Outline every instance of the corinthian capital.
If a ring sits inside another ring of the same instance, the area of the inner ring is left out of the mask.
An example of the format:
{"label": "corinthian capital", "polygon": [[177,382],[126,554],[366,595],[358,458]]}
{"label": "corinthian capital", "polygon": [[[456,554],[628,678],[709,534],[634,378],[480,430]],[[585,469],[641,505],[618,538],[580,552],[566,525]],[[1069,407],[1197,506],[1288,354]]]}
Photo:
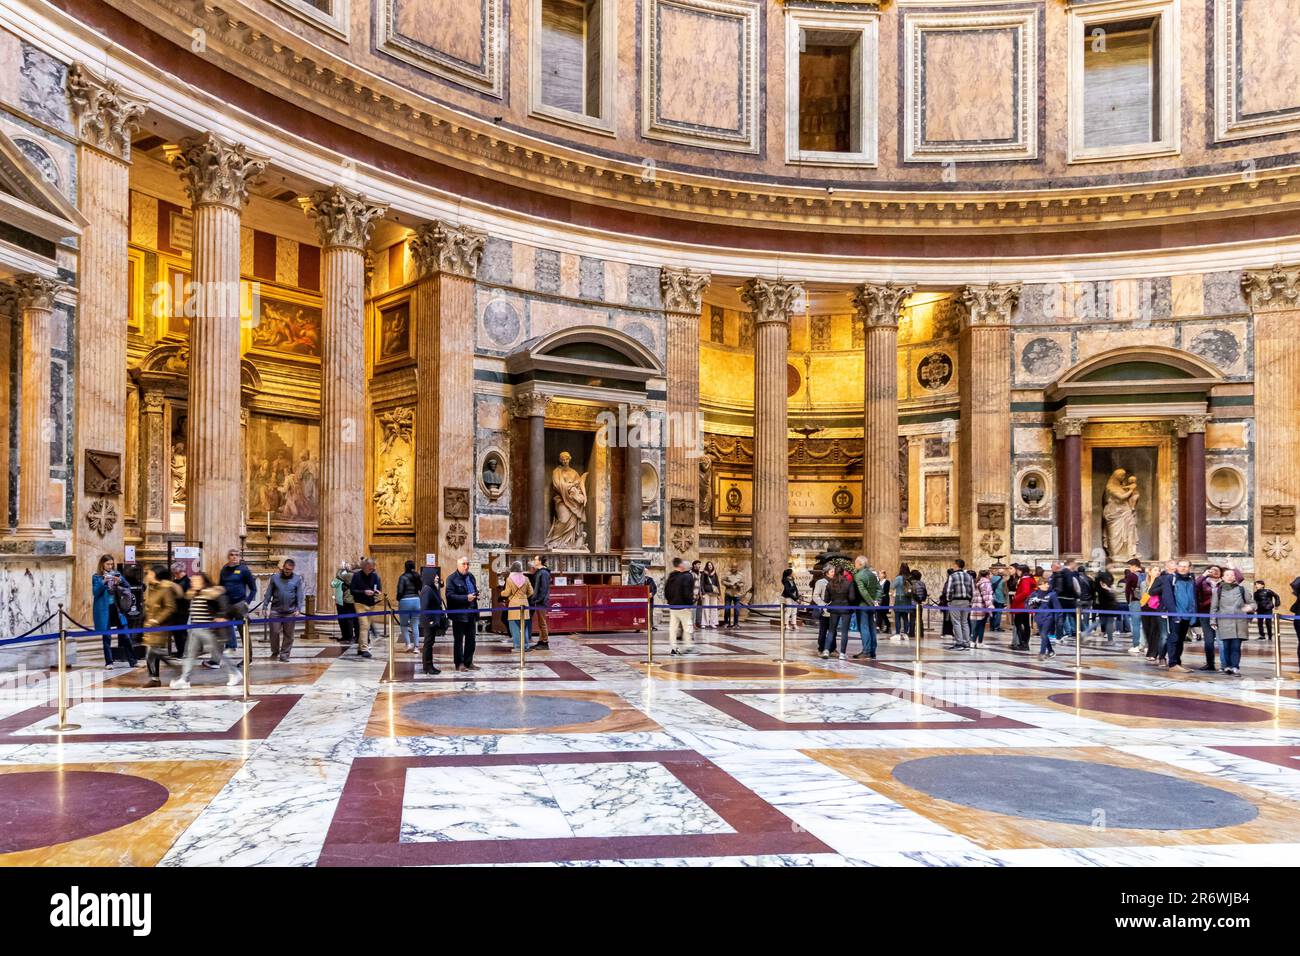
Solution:
{"label": "corinthian capital", "polygon": [[248,200],[248,188],[262,172],[266,164],[264,160],[249,157],[245,145],[227,143],[210,132],[201,135],[184,139],[172,159],[172,165],[180,174],[192,205],[216,204],[230,206],[238,211]]}
{"label": "corinthian capital", "polygon": [[1022,285],[1018,283],[1007,285],[994,282],[987,285],[969,285],[963,288],[960,297],[961,302],[969,307],[969,320],[970,325],[989,326],[1010,325],[1012,312],[1020,297]]}
{"label": "corinthian capital", "polygon": [[1085,420],[1080,418],[1063,418],[1057,420],[1054,424],[1054,429],[1057,439],[1062,440],[1069,436],[1081,436],[1085,424]]}
{"label": "corinthian capital", "polygon": [[1284,267],[1279,263],[1268,271],[1244,271],[1241,278],[1242,290],[1252,310],[1288,310],[1300,308],[1300,267]]}
{"label": "corinthian capital", "polygon": [[541,417],[545,416],[550,399],[546,394],[531,391],[515,396],[510,402],[511,412],[517,418]]}
{"label": "corinthian capital", "polygon": [[802,288],[796,283],[788,282],[780,278],[773,280],[756,277],[747,281],[740,291],[741,298],[753,313],[756,326],[768,323],[788,323],[790,312],[796,300],[802,292]]}
{"label": "corinthian capital", "polygon": [[37,310],[48,311],[53,309],[56,296],[67,288],[66,284],[57,280],[34,274],[22,274],[14,277],[12,299],[14,306],[19,311]]}
{"label": "corinthian capital", "polygon": [[78,134],[84,141],[126,161],[130,160],[131,136],[146,108],[145,101],[125,92],[116,81],[101,80],[80,63],[74,63],[68,73],[68,92]]}
{"label": "corinthian capital", "polygon": [[698,315],[702,305],[702,291],[709,284],[711,277],[709,273],[697,273],[684,268],[662,267],[660,273],[660,281],[665,311]]}
{"label": "corinthian capital", "polygon": [[1178,436],[1183,437],[1189,434],[1197,433],[1204,434],[1209,419],[1209,415],[1185,415],[1174,418],[1174,426]]}
{"label": "corinthian capital", "polygon": [[440,273],[448,273],[472,279],[476,276],[486,238],[484,234],[469,228],[441,221],[419,226],[414,237],[409,244],[417,275],[422,278]]}
{"label": "corinthian capital", "polygon": [[352,193],[336,185],[326,189],[314,192],[305,206],[306,213],[315,220],[321,245],[325,249],[339,247],[363,251],[368,243],[373,229],[373,220],[382,216],[388,205],[370,203],[363,194]]}
{"label": "corinthian capital", "polygon": [[897,327],[899,313],[905,299],[914,291],[914,287],[897,285],[891,281],[882,285],[865,283],[857,287],[852,294],[852,302],[865,327]]}

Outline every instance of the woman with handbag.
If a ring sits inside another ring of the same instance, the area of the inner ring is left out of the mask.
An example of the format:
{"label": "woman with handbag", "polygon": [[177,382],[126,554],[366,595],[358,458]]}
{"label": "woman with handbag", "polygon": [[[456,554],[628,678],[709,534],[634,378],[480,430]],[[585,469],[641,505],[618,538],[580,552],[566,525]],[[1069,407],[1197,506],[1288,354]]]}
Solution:
{"label": "woman with handbag", "polygon": [[1223,673],[1240,677],[1240,665],[1242,641],[1249,638],[1249,621],[1243,616],[1254,613],[1255,605],[1242,584],[1242,573],[1236,569],[1224,570],[1222,580],[1213,596],[1211,610],[1214,615],[1216,637],[1222,642],[1224,653],[1224,664]]}
{"label": "woman with handbag", "polygon": [[1161,593],[1160,580],[1164,570],[1160,565],[1154,565],[1148,570],[1141,595],[1141,616],[1143,629],[1147,645],[1147,664],[1164,664],[1166,659],[1164,620],[1161,614]]}
{"label": "woman with handbag", "polygon": [[519,651],[521,639],[526,647],[530,638],[530,599],[533,593],[532,586],[524,572],[522,562],[516,561],[511,565],[511,569],[501,593],[501,598],[505,601],[507,608],[507,622],[511,637],[513,650]]}
{"label": "woman with handbag", "polygon": [[[92,621],[94,630],[102,632],[102,644],[107,670],[115,666],[110,631],[119,631],[125,628],[128,615],[134,604],[134,598],[128,585],[116,568],[115,558],[105,553],[99,559],[96,572],[92,577]],[[132,641],[129,635],[119,632],[117,639],[122,656],[129,666],[134,667],[137,662]]]}

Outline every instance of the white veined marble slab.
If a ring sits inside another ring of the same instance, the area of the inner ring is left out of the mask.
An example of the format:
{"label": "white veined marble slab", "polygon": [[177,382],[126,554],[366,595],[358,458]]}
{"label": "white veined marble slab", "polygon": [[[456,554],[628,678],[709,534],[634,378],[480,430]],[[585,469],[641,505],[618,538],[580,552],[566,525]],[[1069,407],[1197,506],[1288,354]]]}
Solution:
{"label": "white veined marble slab", "polygon": [[[68,722],[79,725],[79,730],[64,732],[67,739],[81,735],[116,734],[160,734],[219,733],[230,729],[246,715],[256,702],[239,700],[155,700],[141,699],[129,701],[92,701],[74,705],[68,709]],[[32,724],[15,732],[16,736],[40,736],[48,734],[51,718],[44,716]]]}
{"label": "white veined marble slab", "polygon": [[413,768],[407,771],[401,827],[401,842],[435,842],[494,839],[650,836],[732,833],[733,829],[663,766],[653,762],[527,765],[523,766]]}
{"label": "white veined marble slab", "polygon": [[778,720],[791,723],[818,722],[833,723],[876,722],[880,723],[934,721],[966,722],[970,719],[951,711],[914,702],[910,697],[883,693],[775,693],[735,695],[732,699],[750,706]]}

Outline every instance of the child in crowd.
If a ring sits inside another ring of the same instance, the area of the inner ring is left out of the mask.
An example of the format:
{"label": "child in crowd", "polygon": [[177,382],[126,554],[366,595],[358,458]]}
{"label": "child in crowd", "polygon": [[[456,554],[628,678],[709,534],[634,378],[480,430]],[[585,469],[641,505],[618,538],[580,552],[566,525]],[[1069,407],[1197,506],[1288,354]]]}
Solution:
{"label": "child in crowd", "polygon": [[1026,601],[1026,607],[1032,612],[1040,634],[1039,658],[1051,658],[1056,656],[1052,643],[1055,636],[1058,619],[1062,606],[1056,592],[1052,587],[1050,577],[1045,575],[1040,578],[1037,588]]}

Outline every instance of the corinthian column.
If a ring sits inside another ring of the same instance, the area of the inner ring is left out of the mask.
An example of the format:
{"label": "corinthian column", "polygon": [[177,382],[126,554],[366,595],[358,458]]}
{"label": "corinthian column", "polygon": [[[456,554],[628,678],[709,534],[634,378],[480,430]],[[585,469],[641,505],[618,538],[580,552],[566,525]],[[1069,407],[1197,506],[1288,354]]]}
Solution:
{"label": "corinthian column", "polygon": [[699,427],[699,393],[700,327],[703,289],[710,283],[710,274],[664,267],[660,275],[667,329],[666,406],[667,420],[664,439],[666,443],[665,480],[669,526],[664,532],[665,562],[670,569],[672,557],[680,557],[689,562],[698,558],[699,514],[699,460],[703,436]]}
{"label": "corinthian column", "polygon": [[474,284],[486,236],[479,232],[440,221],[420,226],[409,245],[418,280],[413,295],[412,319],[416,332],[418,390],[415,428],[416,480],[414,508],[417,552],[436,553],[446,574],[460,556],[469,556],[473,550],[472,508],[475,464],[473,367],[475,331]]}
{"label": "corinthian column", "polygon": [[775,604],[780,596],[780,577],[789,559],[788,475],[788,398],[786,386],[789,319],[791,309],[802,290],[798,285],[779,279],[752,278],[741,289],[741,298],[754,314],[755,328],[754,365],[754,450],[752,512],[752,580],[755,604]]}
{"label": "corinthian column", "polygon": [[[1287,583],[1300,574],[1300,557],[1295,534],[1295,510],[1299,504],[1295,481],[1296,466],[1300,459],[1300,352],[1296,342],[1296,331],[1300,326],[1300,267],[1276,265],[1271,271],[1244,272],[1241,285],[1254,317],[1254,391],[1255,429],[1254,442],[1256,490],[1253,536],[1256,574]],[[1271,515],[1266,526],[1263,509]]]}
{"label": "corinthian column", "polygon": [[959,347],[959,382],[961,413],[958,441],[960,549],[962,554],[974,567],[994,556],[1010,554],[1009,530],[1012,471],[1010,408],[1010,325],[1012,312],[1019,299],[1021,285],[990,284],[963,288],[960,299],[969,309],[962,323]]}
{"label": "corinthian column", "polygon": [[51,537],[50,489],[51,383],[51,324],[55,298],[66,287],[58,281],[34,274],[23,274],[14,279],[14,304],[21,318],[23,339],[19,428],[18,516],[17,533],[23,537]]}
{"label": "corinthian column", "polygon": [[[131,136],[146,108],[143,101],[125,92],[115,81],[103,81],[77,62],[68,71],[69,96],[79,138],[77,161],[78,206],[87,221],[80,238],[77,332],[83,347],[76,349],[75,377],[77,389],[74,435],[77,469],[86,468],[86,451],[116,453],[125,470],[126,449],[127,333],[124,311],[128,299],[127,262]],[[121,515],[121,494],[87,496],[83,481],[77,481],[74,488],[73,549],[75,556],[72,593],[72,612],[85,621],[90,610],[90,580],[100,553],[122,554],[124,521],[115,521],[109,530],[106,522],[95,518],[95,528],[88,519],[93,507],[101,511],[110,505]]]}
{"label": "corinthian column", "polygon": [[853,303],[864,328],[864,469],[862,498],[864,551],[874,567],[891,576],[899,566],[900,510],[900,480],[898,462],[897,341],[898,316],[903,303],[913,290],[913,286],[897,286],[890,282],[883,285],[863,284],[853,292]]}
{"label": "corinthian column", "polygon": [[365,551],[365,421],[366,409],[364,296],[365,292],[365,250],[376,218],[381,217],[387,206],[369,203],[365,197],[335,186],[313,193],[305,210],[315,220],[322,249],[321,467],[320,508],[316,595],[328,594],[334,570],[341,562]]}
{"label": "corinthian column", "polygon": [[196,315],[191,316],[189,339],[187,447],[186,539],[202,543],[204,561],[209,568],[219,564],[228,549],[237,547],[244,490],[240,482],[244,454],[240,424],[240,217],[251,183],[263,170],[265,162],[249,157],[243,144],[230,144],[209,133],[183,140],[172,162],[180,174],[193,208],[192,272]]}

